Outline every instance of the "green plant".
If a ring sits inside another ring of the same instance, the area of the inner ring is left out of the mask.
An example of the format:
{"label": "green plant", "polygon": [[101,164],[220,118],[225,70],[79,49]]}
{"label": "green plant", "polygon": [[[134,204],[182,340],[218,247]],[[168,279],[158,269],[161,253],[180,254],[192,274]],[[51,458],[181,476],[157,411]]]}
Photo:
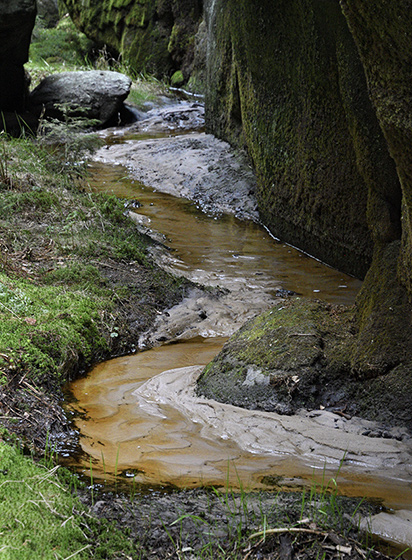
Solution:
{"label": "green plant", "polygon": [[32,64],[37,64],[45,62],[48,64],[69,64],[86,65],[92,57],[94,45],[84,34],[78,31],[69,17],[63,17],[55,28],[45,28],[38,25],[34,31],[32,41],[30,48],[30,60]]}
{"label": "green plant", "polygon": [[93,476],[92,459],[93,458],[89,457],[90,471],[90,485],[91,497],[92,507],[94,504],[94,487]]}
{"label": "green plant", "polygon": [[44,464],[47,469],[52,469],[56,464],[57,457],[56,448],[56,442],[51,448],[50,443],[50,433],[51,432],[47,431],[46,438],[43,461]]}
{"label": "green plant", "polygon": [[[4,189],[13,188],[13,179],[10,173],[8,162],[8,158],[9,156],[6,149],[6,143],[3,136],[2,140],[4,140],[0,142],[0,188]],[[4,132],[0,134],[4,135]]]}

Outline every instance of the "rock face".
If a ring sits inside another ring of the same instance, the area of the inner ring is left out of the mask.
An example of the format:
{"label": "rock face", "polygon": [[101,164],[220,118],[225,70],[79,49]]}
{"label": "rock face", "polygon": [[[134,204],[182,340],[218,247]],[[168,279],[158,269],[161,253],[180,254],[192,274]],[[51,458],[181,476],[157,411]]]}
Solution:
{"label": "rock face", "polygon": [[[370,96],[391,155],[395,162],[401,188],[397,194],[387,185],[383,194],[389,200],[393,200],[395,193],[399,200],[401,229],[401,241],[389,244],[389,239],[382,239],[376,244],[374,263],[368,275],[360,301],[361,317],[365,342],[370,348],[367,358],[375,360],[382,353],[372,348],[379,346],[391,354],[393,363],[399,363],[405,355],[412,353],[411,328],[411,310],[409,304],[412,294],[412,132],[411,110],[412,90],[412,17],[410,2],[405,0],[393,4],[378,0],[372,7],[349,0],[342,0],[341,5],[357,44],[366,75]],[[376,202],[376,191],[371,190],[369,196],[370,205],[369,220],[372,228],[379,224],[382,209]],[[397,349],[396,354],[393,349],[395,341]],[[379,339],[375,336],[378,330],[380,334]]]}
{"label": "rock face", "polygon": [[202,0],[112,0],[103,3],[98,0],[90,0],[86,2],[79,0],[66,0],[65,3],[75,24],[91,39],[98,44],[103,45],[116,57],[120,56],[137,71],[145,71],[161,76],[170,76],[179,69],[185,79],[191,74],[195,46],[194,37],[202,17]]}
{"label": "rock face", "polygon": [[[368,269],[352,321],[338,320],[338,326],[349,335],[331,358],[323,352],[311,362],[310,347],[307,353],[305,390],[308,404],[317,388],[316,380],[341,386],[342,403],[356,402],[355,412],[384,420],[404,422],[411,428],[412,408],[412,307],[412,128],[410,114],[412,91],[412,18],[409,0],[392,3],[379,0],[370,5],[352,0],[323,0],[261,1],[258,8],[249,0],[206,0],[208,35],[208,90],[206,115],[209,130],[248,150],[257,172],[260,209],[263,219],[275,234],[343,270],[362,277]],[[280,343],[277,330],[260,334],[272,340],[276,348],[269,365],[285,377],[286,402],[293,400],[287,388],[293,388],[294,366],[281,360],[284,354],[292,356],[305,349],[298,330]],[[234,374],[241,365],[246,372],[257,365],[253,356],[244,360],[235,345],[223,351],[222,363],[215,362],[227,381],[227,395],[236,383],[227,372],[232,368]],[[215,369],[205,370],[201,383],[206,393],[212,386]],[[323,310],[318,319],[317,338],[327,325],[327,312]],[[291,304],[289,320],[301,320],[300,306]],[[252,341],[257,332],[253,327],[247,335]]]}
{"label": "rock face", "polygon": [[23,65],[27,61],[32,29],[33,29],[36,15],[36,0],[0,0],[0,112],[16,111],[21,112],[25,109],[28,87]]}
{"label": "rock face", "polygon": [[55,27],[59,20],[59,9],[57,0],[37,0],[38,15],[42,22],[45,27]]}
{"label": "rock face", "polygon": [[84,71],[82,72],[69,72],[51,75],[45,78],[31,93],[29,99],[31,110],[39,116],[44,112],[44,117],[62,119],[66,115],[83,117],[98,120],[101,126],[105,126],[117,119],[117,115],[122,111],[124,99],[128,96],[131,85],[131,79],[121,73],[106,71]]}
{"label": "rock face", "polygon": [[[259,202],[262,219],[276,236],[301,248],[340,269],[360,277],[366,273],[372,257],[372,237],[399,238],[400,203],[398,178],[368,95],[364,72],[355,44],[337,0],[327,1],[322,0],[262,1],[257,8],[250,0],[206,0],[206,19],[208,30],[208,77],[206,115],[208,129],[215,135],[247,148],[257,172]],[[377,192],[373,204],[379,217],[369,232],[367,221],[369,188]]]}

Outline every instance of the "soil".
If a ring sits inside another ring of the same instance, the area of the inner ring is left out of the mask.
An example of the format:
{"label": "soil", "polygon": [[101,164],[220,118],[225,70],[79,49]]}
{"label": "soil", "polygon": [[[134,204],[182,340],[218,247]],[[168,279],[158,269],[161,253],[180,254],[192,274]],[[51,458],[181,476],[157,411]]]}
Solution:
{"label": "soil", "polygon": [[[359,541],[360,535],[350,518],[359,504],[357,500],[339,497],[332,507],[328,499],[318,498],[304,502],[300,493],[276,492],[245,494],[218,494],[214,489],[201,489],[177,491],[171,489],[142,494],[102,493],[96,492],[92,503],[89,493],[83,495],[82,500],[90,506],[94,515],[114,520],[121,527],[128,530],[137,547],[140,559],[166,559],[193,560],[201,553],[200,557],[222,559],[290,560],[294,558],[301,560],[312,560],[322,557],[328,560],[339,557],[349,560],[364,560],[367,554],[374,560],[387,559],[384,551],[373,550],[369,552]],[[268,529],[273,527],[282,528],[277,533],[264,537],[262,533],[253,538],[248,537],[262,529],[263,518]],[[332,514],[333,507],[340,510],[340,516],[335,525],[324,524],[325,515]],[[357,513],[368,516],[379,510],[378,506],[362,505]]]}
{"label": "soil", "polygon": [[159,134],[159,138],[146,140],[142,139],[138,142],[112,143],[97,151],[93,160],[124,165],[129,171],[132,177],[156,190],[193,200],[206,212],[235,214],[238,218],[259,221],[255,191],[256,179],[245,154],[232,149],[227,142],[221,141],[212,135],[198,132],[204,113],[203,106],[198,103],[182,102],[162,109],[150,112],[145,119],[127,131],[126,137],[136,135],[144,136]]}
{"label": "soil", "polygon": [[[83,500],[90,504],[92,514],[114,520],[136,544],[136,557],[157,559],[176,558],[192,559],[203,550],[204,557],[219,558],[291,559],[342,558],[353,560],[363,560],[367,557],[379,559],[385,556],[375,550],[367,552],[355,539],[359,536],[342,513],[341,524],[334,529],[324,529],[319,519],[329,514],[318,514],[323,504],[314,504],[314,500],[308,502],[308,521],[298,526],[304,531],[297,533],[288,531],[302,516],[302,495],[284,493],[250,494],[246,499],[243,494],[231,495],[229,501],[212,490],[168,491],[122,494],[117,488],[113,493],[98,492],[97,487],[92,500],[90,490],[83,495]],[[61,406],[62,392],[53,383],[48,390],[40,390],[25,381],[25,372],[16,371],[7,386],[2,388],[0,395],[2,424],[17,436],[24,448],[31,452],[42,453],[47,445],[64,440],[66,448],[75,445],[76,436]],[[109,259],[99,259],[97,266],[111,287],[137,286],[140,294],[128,300],[119,300],[115,313],[121,323],[125,325],[122,335],[122,347],[113,348],[112,355],[133,351],[140,335],[149,331],[157,314],[171,307],[193,288],[188,282],[180,293],[153,289],[153,278],[148,270],[134,262],[134,266]],[[268,526],[282,524],[286,530],[265,538],[261,534],[254,540],[247,540],[246,535],[262,526],[262,510]],[[249,190],[245,192],[251,205],[236,201],[230,210],[240,216],[256,218],[254,203]],[[210,192],[186,191],[182,182],[180,192],[194,198],[205,208],[210,209],[213,201]],[[193,143],[202,151],[207,151],[204,139],[208,144],[217,142],[203,135],[176,142],[184,151],[186,142]],[[9,265],[23,270],[25,264],[33,266],[28,256],[20,255],[14,261],[9,260]],[[204,173],[198,173],[200,182],[207,183],[207,175],[214,172],[209,159],[202,164]],[[146,154],[162,158],[161,152],[155,154],[148,140],[142,147]],[[353,512],[356,506],[351,500],[342,499],[342,508]],[[75,375],[83,374],[90,364],[76,364]],[[229,211],[225,200],[219,200],[216,207],[218,211]],[[171,157],[181,164],[184,158],[182,154],[173,153]],[[162,169],[155,167],[153,159],[151,168],[161,177]],[[136,309],[146,308],[146,313],[136,313]],[[122,148],[116,148],[116,159]],[[161,143],[167,147],[168,139]],[[114,147],[107,151],[115,153]]]}

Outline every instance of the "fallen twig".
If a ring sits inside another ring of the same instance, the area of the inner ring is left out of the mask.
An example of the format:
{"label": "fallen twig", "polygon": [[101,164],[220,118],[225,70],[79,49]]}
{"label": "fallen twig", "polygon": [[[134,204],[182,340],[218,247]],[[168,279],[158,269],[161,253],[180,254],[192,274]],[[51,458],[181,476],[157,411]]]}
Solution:
{"label": "fallen twig", "polygon": [[285,527],[283,528],[278,528],[266,529],[265,531],[261,531],[254,533],[249,536],[249,540],[257,537],[261,537],[270,534],[281,534],[286,532],[295,533],[299,533],[314,534],[319,535],[328,536],[328,533],[312,529],[308,529],[299,527],[299,528],[295,527],[289,528]]}

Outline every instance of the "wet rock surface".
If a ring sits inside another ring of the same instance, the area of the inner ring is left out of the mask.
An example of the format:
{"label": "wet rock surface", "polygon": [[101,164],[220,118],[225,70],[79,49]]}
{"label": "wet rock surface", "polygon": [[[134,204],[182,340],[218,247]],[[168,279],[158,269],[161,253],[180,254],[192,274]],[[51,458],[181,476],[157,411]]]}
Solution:
{"label": "wet rock surface", "polygon": [[[400,366],[380,377],[366,381],[360,381],[351,370],[350,352],[356,341],[356,324],[354,309],[293,297],[277,304],[274,308],[244,325],[226,344],[220,353],[203,372],[198,385],[200,394],[234,405],[291,415],[301,408],[312,410],[326,410],[339,414],[343,419],[359,416],[382,423],[380,430],[370,429],[370,437],[385,437],[387,427],[411,427],[409,391],[402,392],[401,386],[408,387],[408,380],[405,367]],[[252,381],[251,372],[258,374]]]}

